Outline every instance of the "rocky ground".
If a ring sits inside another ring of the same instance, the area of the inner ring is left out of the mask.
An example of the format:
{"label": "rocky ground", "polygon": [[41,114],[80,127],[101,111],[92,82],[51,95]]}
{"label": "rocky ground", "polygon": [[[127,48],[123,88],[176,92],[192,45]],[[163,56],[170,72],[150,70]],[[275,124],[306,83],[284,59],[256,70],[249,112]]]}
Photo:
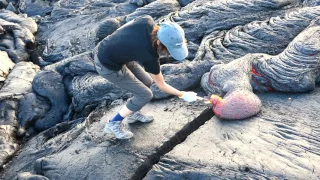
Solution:
{"label": "rocky ground", "polygon": [[320,179],[319,153],[319,118],[319,98],[320,92],[318,88],[317,90],[311,93],[301,94],[282,94],[278,93],[262,94],[258,95],[264,105],[260,113],[255,117],[240,121],[224,121],[217,118],[213,118],[191,135],[187,139],[184,143],[178,145],[170,152],[161,158],[160,162],[153,166],[152,170],[148,173],[145,179],[225,179]]}
{"label": "rocky ground", "polygon": [[[42,179],[320,179],[320,125],[319,121],[320,93],[320,0],[194,0],[49,0],[0,0],[0,151],[1,179],[17,179],[21,180]],[[184,62],[176,63],[170,58],[162,65],[161,70],[169,84],[181,90],[196,90],[200,96],[216,94],[214,105],[201,102],[189,103],[163,93],[155,86],[151,86],[154,96],[154,100],[142,109],[156,118],[152,123],[144,124],[138,123],[129,126],[134,134],[134,139],[120,141],[102,132],[106,120],[115,114],[131,95],[99,76],[94,69],[91,51],[99,41],[129,21],[142,15],[150,15],[159,23],[168,20],[177,22],[185,29],[190,54]]]}

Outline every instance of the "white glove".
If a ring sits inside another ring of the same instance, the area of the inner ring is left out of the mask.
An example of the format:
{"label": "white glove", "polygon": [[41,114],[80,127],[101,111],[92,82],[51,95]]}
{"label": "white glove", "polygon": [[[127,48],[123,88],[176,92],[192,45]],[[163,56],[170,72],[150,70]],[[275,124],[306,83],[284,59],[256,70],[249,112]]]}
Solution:
{"label": "white glove", "polygon": [[183,92],[183,95],[178,98],[181,98],[188,102],[192,102],[197,100],[197,93],[193,92],[189,91],[191,92]]}

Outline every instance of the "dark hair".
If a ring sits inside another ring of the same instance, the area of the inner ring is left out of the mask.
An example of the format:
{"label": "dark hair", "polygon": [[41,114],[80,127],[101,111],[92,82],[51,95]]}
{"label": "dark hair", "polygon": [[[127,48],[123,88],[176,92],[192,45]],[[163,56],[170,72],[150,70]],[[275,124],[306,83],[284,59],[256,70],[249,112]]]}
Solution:
{"label": "dark hair", "polygon": [[162,54],[166,56],[169,56],[169,52],[165,46],[160,42],[159,46],[157,43],[158,39],[159,40],[157,36],[157,32],[159,31],[160,27],[159,25],[155,25],[153,28],[153,29],[151,33],[151,39],[152,47],[156,49],[157,49],[158,53]]}

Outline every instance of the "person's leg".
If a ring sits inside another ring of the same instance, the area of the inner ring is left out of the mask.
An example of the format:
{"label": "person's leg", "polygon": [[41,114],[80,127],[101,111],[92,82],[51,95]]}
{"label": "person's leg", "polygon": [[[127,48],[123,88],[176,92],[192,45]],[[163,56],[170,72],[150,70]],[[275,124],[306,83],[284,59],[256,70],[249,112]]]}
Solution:
{"label": "person's leg", "polygon": [[[108,133],[108,129],[112,128],[114,123],[118,123],[119,121],[121,122],[125,117],[129,115],[133,112],[137,112],[138,111],[146,104],[152,99],[153,95],[150,89],[147,87],[133,75],[131,71],[130,71],[125,65],[119,73],[117,78],[109,78],[107,77],[108,80],[123,89],[127,90],[133,94],[134,96],[128,100],[127,105],[122,108],[119,112],[110,122],[111,123],[106,124],[106,130]],[[133,118],[128,118],[128,122],[131,123],[135,122],[137,120],[144,122],[149,122],[153,120],[153,117],[150,121],[150,117],[144,116],[143,116],[139,113],[134,113],[134,117],[133,115],[135,121],[129,121]],[[118,138],[130,138],[130,136],[126,137],[118,136]],[[119,134],[116,128],[114,132]],[[140,114],[140,116],[137,115]]]}
{"label": "person's leg", "polygon": [[[95,62],[96,68],[98,73],[109,81],[121,88],[129,91],[134,95],[133,98],[129,99],[129,100],[125,107],[123,107],[117,115],[110,121],[107,124],[111,123],[111,125],[117,123],[115,124],[120,124],[123,119],[124,118],[128,115],[139,110],[152,99],[153,95],[150,89],[146,86],[134,76],[134,74],[125,66],[119,71],[118,72],[110,70],[102,66],[96,58],[95,57]],[[121,133],[121,128],[119,128],[112,131],[116,135],[117,132],[119,134],[117,138],[119,138],[123,139],[130,138],[130,136],[127,132],[127,135],[123,137],[122,135],[126,133]]]}
{"label": "person's leg", "polygon": [[116,72],[115,71],[111,71],[103,67],[102,66],[102,71],[97,70],[99,74],[105,78],[119,87],[130,92],[134,95],[128,102],[126,106],[126,108],[122,108],[120,111],[120,115],[124,118],[133,112],[139,111],[140,109],[152,99],[153,95],[151,90],[138,79],[135,76],[126,66],[123,66],[123,67],[120,71]]}
{"label": "person's leg", "polygon": [[[127,68],[134,74],[137,79],[138,79],[144,84],[148,87],[150,88],[153,82],[153,80],[150,75],[150,74],[145,71],[136,61],[132,61],[128,63],[126,63]],[[148,115],[144,114],[139,111],[137,111],[127,117],[127,122],[129,123],[133,123],[138,121],[143,122],[149,122],[153,121],[153,116]]]}
{"label": "person's leg", "polygon": [[144,84],[128,69],[126,65],[119,71],[113,71],[106,68],[98,62],[97,63],[95,59],[96,68],[98,73],[103,77],[117,86],[132,93],[134,96],[128,101],[127,106],[126,104],[128,110],[124,109],[121,114],[124,118],[125,117],[131,113],[139,110],[152,99],[153,95],[151,90]]}
{"label": "person's leg", "polygon": [[151,86],[153,82],[153,80],[150,75],[150,74],[145,71],[136,61],[132,61],[126,64],[127,67],[135,76],[137,78],[144,84],[148,87],[152,87]]}
{"label": "person's leg", "polygon": [[[123,66],[122,70],[118,72],[117,78],[112,78],[106,77],[109,81],[113,83],[119,87],[132,93],[133,97],[129,99],[126,105],[126,106],[130,111],[134,112],[138,111],[153,98],[153,95],[151,90],[134,76],[134,74],[125,66]],[[128,115],[127,111],[120,111],[123,112],[124,117]]]}

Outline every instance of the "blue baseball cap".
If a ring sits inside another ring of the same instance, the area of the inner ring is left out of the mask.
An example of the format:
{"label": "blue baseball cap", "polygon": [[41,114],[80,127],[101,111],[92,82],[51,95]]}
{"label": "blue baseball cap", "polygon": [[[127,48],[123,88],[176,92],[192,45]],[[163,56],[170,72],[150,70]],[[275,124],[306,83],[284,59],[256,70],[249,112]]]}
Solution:
{"label": "blue baseball cap", "polygon": [[171,56],[175,59],[180,61],[184,59],[188,56],[188,50],[187,45],[185,41],[185,35],[184,31],[177,23],[169,21],[160,24],[160,28],[158,32],[157,31],[157,36],[159,40],[168,50]]}

